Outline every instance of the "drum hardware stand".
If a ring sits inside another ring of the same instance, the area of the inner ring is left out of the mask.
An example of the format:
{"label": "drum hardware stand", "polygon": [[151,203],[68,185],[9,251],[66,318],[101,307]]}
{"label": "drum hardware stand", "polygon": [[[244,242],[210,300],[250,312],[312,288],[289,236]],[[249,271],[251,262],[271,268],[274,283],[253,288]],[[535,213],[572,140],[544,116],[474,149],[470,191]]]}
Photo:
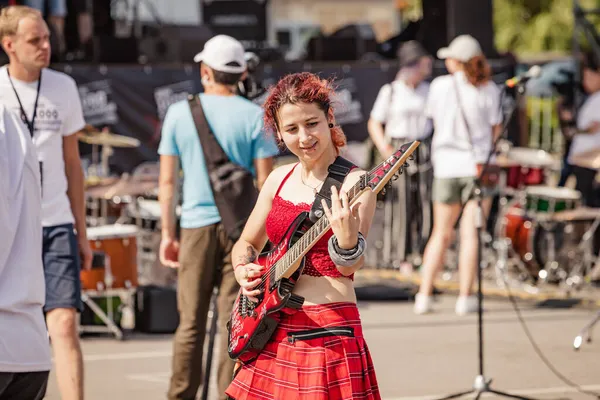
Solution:
{"label": "drum hardware stand", "polygon": [[[106,287],[104,290],[82,290],[81,294],[82,300],[100,320],[104,323],[104,327],[100,326],[80,326],[80,332],[106,332],[113,333],[118,340],[124,340],[124,335],[122,329],[114,322],[113,303],[113,296],[118,296],[121,298],[123,310],[127,308],[132,308],[131,301],[132,296],[135,292],[135,288],[117,289],[112,289],[113,278],[110,269],[110,260],[105,267],[106,273],[105,281]],[[107,302],[106,313],[91,297],[93,296],[105,298]],[[134,323],[128,324],[127,328],[133,328]],[[105,259],[109,260],[108,255]],[[133,315],[127,317],[133,318]]]}
{"label": "drum hardware stand", "polygon": [[85,332],[106,332],[107,329],[114,334],[117,339],[123,340],[124,336],[122,331],[115,323],[112,308],[112,296],[107,293],[106,295],[102,292],[93,292],[107,298],[107,314],[99,307],[97,303],[91,299],[87,291],[83,291],[81,295],[83,301],[92,311],[97,316],[98,316],[105,325],[105,327],[85,326],[80,326],[80,331]]}
{"label": "drum hardware stand", "polygon": [[[498,143],[503,134],[498,136],[493,142],[485,163],[479,176],[475,178],[475,183],[471,195],[474,195],[477,206],[477,213],[475,219],[475,225],[477,232],[478,241],[477,252],[477,270],[478,328],[478,360],[479,374],[475,377],[472,389],[443,397],[437,400],[447,400],[457,398],[472,393],[476,394],[475,400],[477,400],[485,393],[491,393],[500,396],[517,399],[532,400],[528,397],[512,394],[498,390],[492,389],[490,385],[492,380],[485,377],[484,370],[483,335],[483,304],[482,281],[482,258],[483,236],[484,223],[485,219],[482,203],[482,178],[486,173]],[[506,131],[508,123],[514,114],[517,105],[514,105],[506,122],[503,127],[503,132]],[[461,216],[468,201],[463,206],[456,224],[458,225]],[[524,88],[519,89],[524,91]]]}
{"label": "drum hardware stand", "polygon": [[385,268],[391,266],[393,260],[392,255],[392,240],[393,228],[392,224],[393,220],[393,199],[395,191],[393,187],[386,190],[383,200],[384,213],[383,232],[383,247],[382,251],[383,255],[382,263]]}
{"label": "drum hardware stand", "polygon": [[600,319],[600,309],[591,321],[586,324],[575,338],[573,344],[574,350],[579,350],[585,338],[587,343],[591,343],[592,339],[591,334],[592,336],[592,330],[595,325]]}
{"label": "drum hardware stand", "polygon": [[[588,343],[591,343],[592,339],[592,332],[593,328],[600,320],[600,309],[593,318],[583,327],[575,338],[573,344],[574,350],[579,350],[584,340]],[[584,264],[587,264],[587,260],[591,263],[590,257],[591,249],[591,245],[584,245],[592,239],[594,233],[600,224],[600,216],[597,216],[589,229],[585,232],[579,245],[581,247],[586,246],[585,255],[586,253]],[[600,257],[596,257],[596,261],[600,258]],[[583,267],[587,270],[589,268]]]}

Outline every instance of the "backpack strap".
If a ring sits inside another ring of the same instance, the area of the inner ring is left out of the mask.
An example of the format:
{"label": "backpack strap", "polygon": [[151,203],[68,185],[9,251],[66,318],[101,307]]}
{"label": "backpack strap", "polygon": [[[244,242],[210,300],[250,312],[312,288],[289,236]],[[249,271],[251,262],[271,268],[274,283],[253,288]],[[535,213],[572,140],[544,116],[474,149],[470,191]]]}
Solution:
{"label": "backpack strap", "polygon": [[350,171],[357,167],[353,163],[340,156],[338,156],[334,162],[329,166],[328,170],[329,172],[320,190],[316,195],[311,209],[309,215],[309,219],[313,224],[324,215],[324,211],[321,202],[323,198],[329,207],[331,207],[331,187],[335,186],[339,193],[339,191],[346,177]]}

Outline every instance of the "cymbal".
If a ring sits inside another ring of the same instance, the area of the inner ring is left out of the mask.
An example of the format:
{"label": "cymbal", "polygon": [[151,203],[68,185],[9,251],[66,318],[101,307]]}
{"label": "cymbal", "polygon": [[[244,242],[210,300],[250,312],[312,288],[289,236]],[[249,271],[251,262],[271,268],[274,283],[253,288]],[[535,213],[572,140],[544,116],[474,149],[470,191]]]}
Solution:
{"label": "cymbal", "polygon": [[591,150],[577,155],[572,156],[569,163],[573,165],[585,168],[594,169],[600,169],[600,149]]}
{"label": "cymbal", "polygon": [[89,197],[96,198],[101,198],[106,200],[110,200],[116,197],[141,196],[157,190],[159,181],[155,180],[141,179],[124,176],[115,183],[110,185],[93,187],[87,190],[86,193]]}
{"label": "cymbal", "polygon": [[115,147],[126,147],[131,148],[140,146],[140,141],[136,139],[103,131],[98,133],[88,134],[84,133],[79,135],[79,141],[89,144],[101,145],[105,145]]}
{"label": "cymbal", "polygon": [[600,216],[600,208],[581,207],[574,209],[570,210],[562,211],[552,214],[550,219],[553,221],[565,222],[582,221],[589,221],[594,219]]}

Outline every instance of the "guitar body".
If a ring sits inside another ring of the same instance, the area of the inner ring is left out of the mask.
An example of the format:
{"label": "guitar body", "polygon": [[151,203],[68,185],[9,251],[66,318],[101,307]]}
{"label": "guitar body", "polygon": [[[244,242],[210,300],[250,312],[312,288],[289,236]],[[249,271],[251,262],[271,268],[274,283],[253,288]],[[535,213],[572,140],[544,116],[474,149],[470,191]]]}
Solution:
{"label": "guitar body", "polygon": [[[270,339],[278,324],[280,311],[293,312],[302,306],[304,298],[291,294],[304,266],[304,257],[299,263],[297,268],[289,278],[283,278],[276,281],[272,273],[264,276],[264,293],[258,297],[258,303],[251,302],[241,292],[241,288],[235,302],[227,325],[229,338],[228,351],[230,357],[245,362],[254,359]],[[291,224],[279,244],[268,252],[260,254],[254,263],[265,267],[264,271],[268,271],[306,231],[311,225],[307,212],[302,212]]]}

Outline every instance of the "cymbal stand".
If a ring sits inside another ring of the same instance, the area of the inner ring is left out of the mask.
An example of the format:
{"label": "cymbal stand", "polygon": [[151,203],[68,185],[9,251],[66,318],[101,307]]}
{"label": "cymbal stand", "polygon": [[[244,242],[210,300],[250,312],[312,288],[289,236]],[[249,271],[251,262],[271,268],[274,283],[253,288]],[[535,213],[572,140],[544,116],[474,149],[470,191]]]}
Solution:
{"label": "cymbal stand", "polygon": [[[595,258],[591,256],[593,244],[589,243],[593,236],[593,235],[600,224],[600,216],[595,218],[593,223],[583,235],[578,247],[581,248],[585,247],[584,252],[583,270],[584,268],[583,277],[590,270],[593,263],[599,261],[600,255],[595,257]],[[588,343],[591,343],[592,339],[592,329],[600,319],[600,309],[595,315],[579,332],[573,342],[573,347],[575,351],[579,350],[584,340]]]}
{"label": "cymbal stand", "polygon": [[101,164],[102,172],[103,176],[107,177],[110,175],[109,166],[109,159],[114,153],[113,147],[109,145],[105,144],[103,145],[102,146],[102,155]]}
{"label": "cymbal stand", "polygon": [[591,225],[582,236],[582,238],[578,245],[578,249],[583,249],[585,255],[583,263],[583,275],[585,275],[591,268],[595,261],[597,262],[600,256],[592,257],[593,249],[593,244],[590,242],[594,234],[600,225],[600,215],[596,217]]}
{"label": "cymbal stand", "polygon": [[503,191],[505,179],[505,171],[502,171],[500,175],[500,192],[499,211],[497,217],[497,221],[495,225],[495,235],[497,239],[494,241],[493,246],[496,251],[497,257],[497,261],[494,266],[496,277],[496,282],[499,287],[504,287],[506,281],[502,276],[507,276],[509,252],[509,244],[510,240],[505,235],[504,226],[504,222],[506,206],[508,203],[506,199],[503,195]]}
{"label": "cymbal stand", "polygon": [[[503,168],[500,173],[499,180],[499,208],[493,232],[495,239],[492,244],[497,257],[497,262],[493,263],[495,272],[495,279],[498,287],[503,288],[509,284],[509,277],[508,272],[510,256],[510,251],[512,244],[511,240],[507,238],[505,233],[507,212],[515,205],[523,201],[519,192],[514,192],[508,188],[507,179],[507,170]],[[517,263],[517,268],[521,269],[521,265]],[[512,193],[513,199],[508,198]],[[500,152],[507,152],[505,150]]]}
{"label": "cymbal stand", "polygon": [[[113,154],[113,148],[109,145],[103,144],[101,152],[101,176],[105,177],[109,177],[109,159]],[[104,199],[100,199],[100,205],[101,209],[100,218],[100,222],[102,225],[106,223],[108,216],[108,200],[103,198]]]}
{"label": "cymbal stand", "polygon": [[574,340],[573,345],[574,350],[579,350],[585,338],[587,343],[591,343],[592,339],[591,337],[593,328],[598,321],[600,321],[600,309],[596,314],[594,318],[587,323],[581,330]]}

